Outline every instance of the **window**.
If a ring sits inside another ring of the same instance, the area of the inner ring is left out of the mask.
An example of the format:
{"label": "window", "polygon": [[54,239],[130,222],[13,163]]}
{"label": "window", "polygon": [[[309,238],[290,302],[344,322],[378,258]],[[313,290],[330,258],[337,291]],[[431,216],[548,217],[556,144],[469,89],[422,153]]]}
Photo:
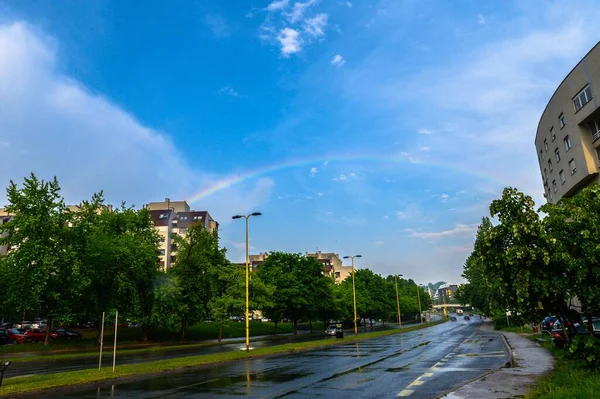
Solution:
{"label": "window", "polygon": [[569,136],[567,135],[564,139],[565,151],[568,151],[571,147],[572,146],[571,143]]}
{"label": "window", "polygon": [[340,278],[340,272],[335,272],[335,278],[338,279]]}
{"label": "window", "polygon": [[574,159],[571,159],[569,162],[569,166],[572,176],[577,171]]}
{"label": "window", "polygon": [[165,249],[160,249],[159,251],[161,256],[162,254],[164,257],[165,253]]}
{"label": "window", "polygon": [[168,214],[160,214],[159,217],[159,219],[163,220],[168,218]]}
{"label": "window", "polygon": [[188,218],[188,216],[181,216],[179,219],[183,221],[187,220]]}
{"label": "window", "polygon": [[590,101],[591,101],[592,97],[591,89],[588,84],[586,87],[577,94],[573,100],[576,112],[578,111]]}
{"label": "window", "polygon": [[564,172],[564,170],[562,170],[559,172],[560,180],[561,178],[561,182],[563,185],[566,181],[566,178]]}
{"label": "window", "polygon": [[598,161],[600,162],[600,148],[596,148],[596,152]]}
{"label": "window", "polygon": [[553,170],[552,163],[550,159],[548,161],[548,167],[550,172],[554,171]]}
{"label": "window", "polygon": [[547,176],[547,169],[545,168],[543,169],[544,175],[545,176]]}
{"label": "window", "polygon": [[549,189],[549,199],[552,200],[553,198],[553,196],[551,192],[550,191]]}
{"label": "window", "polygon": [[543,151],[544,150],[540,149],[540,157],[541,161],[544,161],[544,156]]}
{"label": "window", "polygon": [[544,146],[546,153],[548,150],[548,144],[546,139],[544,139]]}
{"label": "window", "polygon": [[559,116],[559,120],[561,128],[562,128],[566,125],[566,121],[564,115],[564,113],[561,113]]}
{"label": "window", "polygon": [[550,129],[551,139],[553,143],[556,137],[555,133],[554,132],[554,127],[551,127]]}
{"label": "window", "polygon": [[202,216],[194,216],[194,220],[201,220],[202,218]]}
{"label": "window", "polygon": [[557,147],[554,152],[555,154],[556,162],[558,163],[560,161],[560,157],[559,150]]}
{"label": "window", "polygon": [[594,141],[600,138],[600,121],[592,121],[589,125],[590,130],[593,140]]}
{"label": "window", "polygon": [[176,263],[176,256],[171,256],[171,263]]}
{"label": "window", "polygon": [[553,180],[552,184],[553,188],[553,192],[556,193],[557,191],[557,185],[555,180]]}

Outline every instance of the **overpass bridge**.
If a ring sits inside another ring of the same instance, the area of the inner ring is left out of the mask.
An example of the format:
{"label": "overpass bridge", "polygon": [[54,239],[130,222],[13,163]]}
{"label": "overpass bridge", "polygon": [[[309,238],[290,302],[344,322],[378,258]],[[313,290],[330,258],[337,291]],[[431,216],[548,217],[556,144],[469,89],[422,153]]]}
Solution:
{"label": "overpass bridge", "polygon": [[444,308],[460,309],[458,308],[465,309],[471,309],[471,305],[467,304],[466,305],[454,304],[435,304],[437,305],[433,305],[433,307],[435,310],[439,310]]}

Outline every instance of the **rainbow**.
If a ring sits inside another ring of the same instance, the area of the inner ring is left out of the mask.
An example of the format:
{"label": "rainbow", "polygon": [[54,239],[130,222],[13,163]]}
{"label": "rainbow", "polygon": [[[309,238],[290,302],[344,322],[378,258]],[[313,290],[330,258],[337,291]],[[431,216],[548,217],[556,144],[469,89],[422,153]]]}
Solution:
{"label": "rainbow", "polygon": [[467,175],[475,177],[498,184],[502,184],[489,175],[481,173],[474,169],[467,169],[455,166],[448,163],[440,163],[425,159],[418,159],[416,160],[404,155],[361,154],[345,154],[347,155],[325,156],[318,156],[303,158],[289,159],[282,162],[264,166],[237,174],[234,174],[220,180],[188,197],[186,201],[190,204],[208,197],[222,190],[232,187],[245,181],[268,175],[282,170],[306,166],[317,166],[329,163],[349,161],[381,162],[388,163],[404,163],[414,165],[421,165],[429,167],[435,167],[450,170]]}

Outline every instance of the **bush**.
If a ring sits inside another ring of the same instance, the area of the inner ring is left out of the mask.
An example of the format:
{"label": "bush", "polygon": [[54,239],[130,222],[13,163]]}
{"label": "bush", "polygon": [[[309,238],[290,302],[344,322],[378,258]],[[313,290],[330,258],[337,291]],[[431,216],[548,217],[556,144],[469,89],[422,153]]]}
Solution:
{"label": "bush", "polygon": [[569,346],[568,350],[570,358],[582,361],[589,369],[600,370],[600,339],[594,337],[589,335],[577,335]]}

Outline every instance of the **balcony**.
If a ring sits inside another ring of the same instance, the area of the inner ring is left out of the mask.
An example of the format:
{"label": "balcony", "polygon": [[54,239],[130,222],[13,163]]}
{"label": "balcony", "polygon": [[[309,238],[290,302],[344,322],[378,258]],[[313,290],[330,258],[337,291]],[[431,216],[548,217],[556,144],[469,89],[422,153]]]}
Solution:
{"label": "balcony", "polygon": [[592,142],[594,142],[600,138],[600,130],[596,131],[596,132],[592,134]]}

